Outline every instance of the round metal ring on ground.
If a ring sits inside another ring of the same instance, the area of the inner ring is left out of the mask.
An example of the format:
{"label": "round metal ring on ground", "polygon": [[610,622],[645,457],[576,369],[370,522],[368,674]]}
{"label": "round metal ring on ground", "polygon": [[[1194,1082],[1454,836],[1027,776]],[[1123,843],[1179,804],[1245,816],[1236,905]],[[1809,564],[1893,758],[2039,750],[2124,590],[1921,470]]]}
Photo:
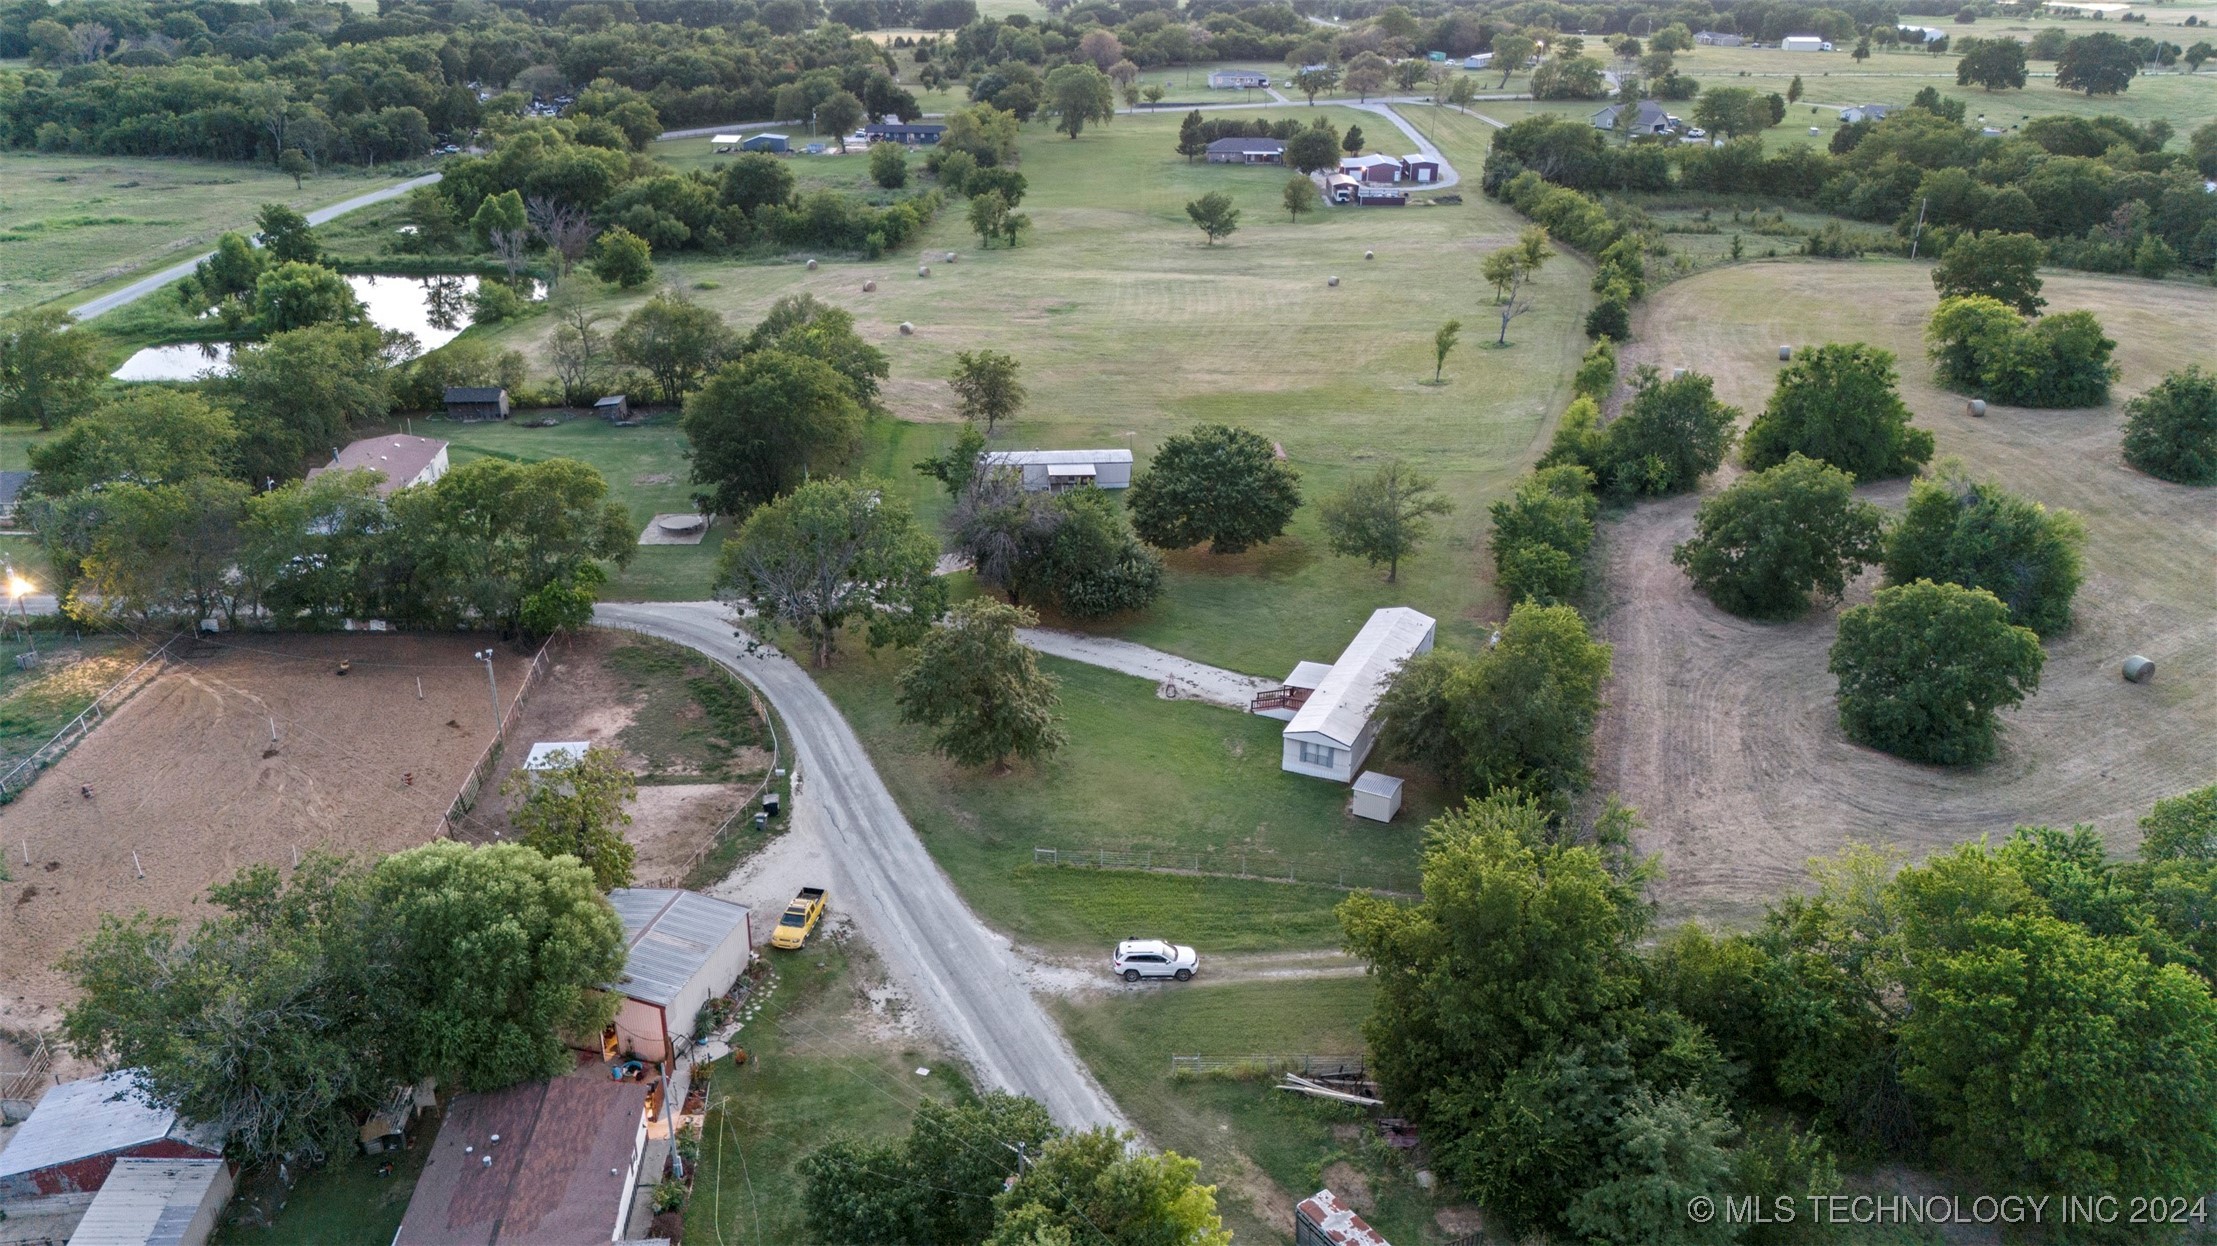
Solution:
{"label": "round metal ring on ground", "polygon": [[688,534],[702,530],[706,522],[704,517],[696,515],[677,515],[664,517],[656,521],[657,527],[666,533],[674,535]]}

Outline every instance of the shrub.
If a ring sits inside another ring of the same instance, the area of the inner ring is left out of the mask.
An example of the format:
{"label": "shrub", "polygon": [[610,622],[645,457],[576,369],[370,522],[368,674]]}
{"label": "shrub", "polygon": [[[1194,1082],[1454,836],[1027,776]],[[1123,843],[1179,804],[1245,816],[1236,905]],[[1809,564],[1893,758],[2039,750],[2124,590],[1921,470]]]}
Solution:
{"label": "shrub", "polygon": [[1758,470],[1777,466],[1796,453],[1830,463],[1862,481],[1905,475],[1927,462],[1933,451],[1932,433],[1910,427],[1910,413],[1899,397],[1892,353],[1860,343],[1837,343],[1804,350],[1781,374],[1767,406],[1748,429],[1743,458],[1748,467]]}
{"label": "shrub", "polygon": [[2217,483],[2217,375],[2203,370],[2198,364],[2166,375],[2157,386],[2127,403],[2122,453],[2127,462],[2150,475],[2177,483],[2199,485]]}
{"label": "shrub", "polygon": [[1715,400],[1712,378],[1695,372],[1665,382],[1652,367],[1643,366],[1634,378],[1635,394],[1622,415],[1603,430],[1602,463],[1597,475],[1613,490],[1623,494],[1662,496],[1690,490],[1721,463],[1731,443],[1740,411]]}
{"label": "shrub", "polygon": [[1613,341],[1606,337],[1596,342],[1584,355],[1573,380],[1573,392],[1598,403],[1606,400],[1615,387],[1618,367],[1617,355]]}
{"label": "shrub", "polygon": [[1827,667],[1839,680],[1838,703],[1843,730],[1855,741],[1911,760],[1961,766],[1990,758],[1995,746],[1994,711],[2018,703],[2037,688],[2044,659],[2036,634],[2009,622],[2007,606],[1985,590],[1923,580],[1879,590],[1872,603],[1844,611]]}
{"label": "shrub", "polygon": [[1754,619],[1781,620],[1796,618],[1808,610],[1813,592],[1824,603],[1838,600],[1853,574],[1882,555],[1882,517],[1877,508],[1853,497],[1854,478],[1836,467],[1795,453],[1780,464],[1746,476],[1721,493],[1704,501],[1697,514],[1695,538],[1675,548],[1671,561],[1685,569],[1696,588],[1727,612]]}
{"label": "shrub", "polygon": [[888,142],[874,145],[871,150],[869,160],[869,172],[874,182],[884,189],[898,189],[906,185],[908,174],[906,153],[902,144]]}
{"label": "shrub", "polygon": [[1984,295],[1945,299],[1931,317],[1926,334],[1929,350],[1943,384],[2014,405],[2047,408],[2096,406],[2104,402],[2119,370],[2109,361],[2116,342],[2104,336],[2101,325],[2089,311],[2058,313],[2032,323],[2001,301]]}
{"label": "shrub", "polygon": [[619,225],[606,230],[595,240],[588,268],[602,281],[626,289],[635,289],[653,279],[654,269],[651,259],[651,248],[648,242]]}
{"label": "shrub", "polygon": [[496,324],[523,318],[533,309],[532,304],[512,287],[498,280],[483,277],[472,297],[473,321],[484,324]]}
{"label": "shrub", "polygon": [[1583,561],[1594,535],[1593,519],[1599,506],[1593,494],[1594,476],[1585,466],[1566,464],[1539,469],[1524,479],[1510,497],[1492,504],[1492,542],[1498,579],[1511,604],[1528,600],[1551,605],[1572,598],[1583,584]]}
{"label": "shrub", "polygon": [[1630,338],[1629,306],[1626,300],[1619,298],[1607,298],[1596,304],[1589,312],[1584,322],[1584,331],[1590,339],[1624,341]]}
{"label": "shrub", "polygon": [[2081,578],[2079,551],[2085,536],[2077,517],[2068,511],[2049,512],[2044,506],[2012,495],[1990,483],[1969,481],[1956,473],[1918,482],[1912,487],[1905,511],[1888,536],[1884,564],[1887,583],[1898,586],[1926,579],[1986,590],[2006,606],[2013,622],[2046,637],[2069,626],[2071,602]]}

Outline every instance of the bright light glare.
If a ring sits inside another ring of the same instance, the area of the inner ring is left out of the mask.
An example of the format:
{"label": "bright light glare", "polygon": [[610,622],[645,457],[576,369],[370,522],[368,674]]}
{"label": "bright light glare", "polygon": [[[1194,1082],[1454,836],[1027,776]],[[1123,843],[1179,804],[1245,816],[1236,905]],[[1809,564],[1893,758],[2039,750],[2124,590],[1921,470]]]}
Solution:
{"label": "bright light glare", "polygon": [[10,573],[7,580],[7,591],[12,599],[34,591],[37,586],[18,574]]}

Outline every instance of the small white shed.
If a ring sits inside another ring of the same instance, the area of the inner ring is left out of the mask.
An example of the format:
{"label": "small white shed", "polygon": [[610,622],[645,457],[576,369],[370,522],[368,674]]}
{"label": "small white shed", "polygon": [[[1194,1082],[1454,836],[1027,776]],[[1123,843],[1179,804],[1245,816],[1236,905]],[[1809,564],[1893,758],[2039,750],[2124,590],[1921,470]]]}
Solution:
{"label": "small white shed", "polygon": [[1401,808],[1403,779],[1373,771],[1364,771],[1353,784],[1352,811],[1355,816],[1383,823],[1392,821]]}
{"label": "small white shed", "polygon": [[591,747],[589,740],[564,742],[540,742],[532,744],[523,766],[526,771],[537,775],[576,766]]}

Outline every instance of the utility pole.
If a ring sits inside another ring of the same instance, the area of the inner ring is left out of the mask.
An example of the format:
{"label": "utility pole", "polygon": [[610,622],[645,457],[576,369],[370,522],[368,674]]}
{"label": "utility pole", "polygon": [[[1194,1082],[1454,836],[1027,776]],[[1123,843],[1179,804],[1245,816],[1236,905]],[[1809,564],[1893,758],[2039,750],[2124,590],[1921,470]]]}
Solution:
{"label": "utility pole", "polygon": [[1921,237],[1921,232],[1929,202],[1929,197],[1920,201],[1919,215],[1913,234],[1911,259],[1916,260]]}
{"label": "utility pole", "polygon": [[496,741],[504,743],[504,732],[493,659],[494,651],[490,648],[473,653],[473,656],[484,663],[488,678],[494,724],[496,728]]}

